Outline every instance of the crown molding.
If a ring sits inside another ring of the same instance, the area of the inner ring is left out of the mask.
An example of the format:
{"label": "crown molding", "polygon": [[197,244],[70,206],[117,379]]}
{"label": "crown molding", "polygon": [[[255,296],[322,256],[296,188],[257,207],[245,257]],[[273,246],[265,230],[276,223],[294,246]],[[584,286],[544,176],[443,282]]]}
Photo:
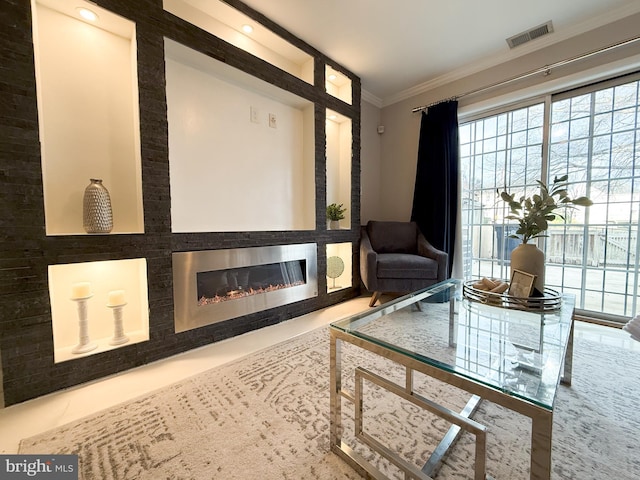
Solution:
{"label": "crown molding", "polygon": [[555,30],[552,34],[547,35],[516,48],[487,58],[452,71],[422,83],[409,88],[383,99],[381,107],[386,107],[429,91],[474,74],[555,44],[622,19],[640,12],[640,2],[635,2],[569,27],[559,32]]}
{"label": "crown molding", "polygon": [[361,93],[361,100],[365,101],[379,108],[383,108],[383,104],[382,99],[376,96],[370,92],[362,88]]}

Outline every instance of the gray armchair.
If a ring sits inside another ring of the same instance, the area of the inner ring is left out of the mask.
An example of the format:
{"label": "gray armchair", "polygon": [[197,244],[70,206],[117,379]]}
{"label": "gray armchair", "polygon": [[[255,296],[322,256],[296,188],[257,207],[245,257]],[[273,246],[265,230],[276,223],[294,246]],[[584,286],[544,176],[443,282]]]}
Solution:
{"label": "gray armchair", "polygon": [[361,230],[360,255],[360,267],[361,277],[366,287],[373,295],[369,305],[374,306],[383,292],[398,292],[407,293],[424,288],[448,278],[448,254],[437,249],[430,244],[423,235],[415,222],[370,221]]}

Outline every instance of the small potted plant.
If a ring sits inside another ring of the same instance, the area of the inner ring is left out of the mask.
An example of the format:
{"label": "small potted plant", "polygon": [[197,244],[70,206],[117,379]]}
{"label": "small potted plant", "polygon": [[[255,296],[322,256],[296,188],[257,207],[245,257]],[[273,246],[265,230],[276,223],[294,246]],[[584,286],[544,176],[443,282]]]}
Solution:
{"label": "small potted plant", "polygon": [[346,212],[346,208],[343,208],[343,204],[331,203],[333,204],[328,205],[326,211],[329,222],[330,229],[338,229],[340,220],[345,218],[344,212]]}
{"label": "small potted plant", "polygon": [[549,223],[557,218],[565,219],[557,210],[579,206],[588,207],[594,203],[585,195],[571,200],[567,191],[568,181],[568,174],[561,177],[555,177],[550,189],[542,181],[536,181],[540,186],[540,194],[536,194],[531,197],[522,196],[516,200],[514,194],[509,194],[506,190],[498,193],[501,199],[509,205],[510,213],[505,219],[518,221],[519,229],[508,237],[521,239],[522,243],[511,252],[511,271],[518,270],[536,275],[534,287],[542,294],[544,286],[544,253],[533,243],[527,243],[532,239],[549,236],[545,234],[549,227]]}

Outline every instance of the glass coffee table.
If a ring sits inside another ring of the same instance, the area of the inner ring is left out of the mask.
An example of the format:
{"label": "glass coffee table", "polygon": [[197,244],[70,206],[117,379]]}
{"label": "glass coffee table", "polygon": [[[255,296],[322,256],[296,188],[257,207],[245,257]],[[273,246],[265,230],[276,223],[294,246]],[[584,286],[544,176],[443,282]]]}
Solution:
{"label": "glass coffee table", "polygon": [[[384,474],[359,454],[355,444],[364,445],[393,464],[408,478],[429,479],[439,467],[445,455],[464,430],[475,435],[475,480],[490,478],[486,471],[486,427],[470,418],[484,399],[531,418],[531,445],[530,478],[549,480],[551,473],[551,455],[554,402],[559,383],[571,384],[575,296],[564,294],[558,307],[550,311],[532,311],[488,305],[462,297],[462,281],[451,279],[358,314],[330,324],[330,448],[368,478],[385,478]],[[445,420],[452,425],[421,468],[401,457],[379,439],[366,432],[363,426],[363,413],[366,409],[363,394],[363,382],[369,382]],[[404,382],[392,381],[373,372],[365,365],[360,365],[349,371],[353,376],[353,392],[344,387],[341,357],[343,343],[348,343],[404,366]],[[468,392],[470,399],[461,412],[454,411],[414,390],[414,372],[418,372]],[[343,437],[343,401],[354,406],[353,421],[354,438],[350,444]]]}

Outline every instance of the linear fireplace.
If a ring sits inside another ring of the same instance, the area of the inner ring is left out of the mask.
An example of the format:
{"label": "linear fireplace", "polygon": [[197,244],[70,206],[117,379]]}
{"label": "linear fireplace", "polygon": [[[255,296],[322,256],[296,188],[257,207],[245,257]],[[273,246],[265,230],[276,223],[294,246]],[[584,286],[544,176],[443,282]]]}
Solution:
{"label": "linear fireplace", "polygon": [[172,253],[173,267],[175,322],[175,332],[181,332],[317,296],[317,244],[312,244],[287,245]]}

